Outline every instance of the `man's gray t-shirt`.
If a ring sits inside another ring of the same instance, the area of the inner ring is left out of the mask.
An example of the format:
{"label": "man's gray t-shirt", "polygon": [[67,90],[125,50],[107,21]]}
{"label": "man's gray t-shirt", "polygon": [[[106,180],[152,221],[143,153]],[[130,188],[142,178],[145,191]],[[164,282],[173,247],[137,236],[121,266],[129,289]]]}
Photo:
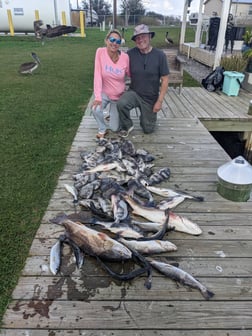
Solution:
{"label": "man's gray t-shirt", "polygon": [[159,93],[160,85],[160,80],[161,76],[169,75],[169,70],[166,55],[162,51],[156,48],[152,48],[150,52],[146,54],[142,54],[139,49],[136,47],[129,50],[128,53],[130,60],[130,65],[131,81],[130,88],[134,91],[143,99],[147,102],[152,105],[157,101]]}

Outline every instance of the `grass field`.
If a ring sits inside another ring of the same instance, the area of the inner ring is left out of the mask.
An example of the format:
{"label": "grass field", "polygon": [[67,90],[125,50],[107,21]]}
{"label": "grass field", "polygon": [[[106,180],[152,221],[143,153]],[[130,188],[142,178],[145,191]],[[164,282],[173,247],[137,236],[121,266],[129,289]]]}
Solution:
{"label": "grass field", "polygon": [[[0,239],[0,320],[1,320],[26,259],[34,236],[56,185],[59,175],[63,169],[67,155],[88,102],[92,93],[93,79],[93,65],[96,48],[103,45],[105,33],[96,28],[86,29],[86,38],[74,37],[62,37],[45,41],[44,45],[30,36],[0,36],[0,132],[0,173],[1,181],[0,200],[1,204],[0,227],[1,232]],[[18,73],[19,65],[24,62],[32,61],[30,55],[32,51],[36,52],[41,60],[42,66],[32,75],[22,75]],[[164,41],[166,28],[155,28],[156,34],[152,45],[162,48],[167,48]],[[199,85],[186,73],[184,86],[192,86]],[[170,29],[170,36],[178,45],[179,29]],[[130,38],[134,29],[128,29],[126,33],[126,45],[130,48],[133,44]],[[193,31],[188,30],[188,40],[192,40]]]}

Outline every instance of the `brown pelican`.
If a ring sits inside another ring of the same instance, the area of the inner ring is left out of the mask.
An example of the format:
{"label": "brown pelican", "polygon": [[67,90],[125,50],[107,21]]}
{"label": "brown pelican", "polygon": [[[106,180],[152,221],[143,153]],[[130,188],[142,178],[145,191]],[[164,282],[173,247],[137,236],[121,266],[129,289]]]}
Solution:
{"label": "brown pelican", "polygon": [[35,20],[33,24],[34,27],[35,37],[43,40],[44,37],[51,38],[67,34],[71,33],[76,31],[77,27],[75,26],[57,25],[59,26],[52,27],[48,24],[46,24],[46,28],[41,28],[42,24],[43,26],[43,21],[41,20]]}
{"label": "brown pelican", "polygon": [[75,32],[77,28],[76,26],[72,26],[60,25],[53,27],[52,27],[48,24],[46,25],[47,29],[46,36],[49,38],[55,37],[71,33]]}
{"label": "brown pelican", "polygon": [[43,28],[40,27],[43,25],[43,21],[41,20],[35,20],[33,24],[34,28],[35,36],[37,39],[44,39],[42,38],[46,36],[47,29]]}
{"label": "brown pelican", "polygon": [[169,44],[174,44],[174,42],[170,37],[169,39],[168,34],[170,33],[166,32],[165,42]]}
{"label": "brown pelican", "polygon": [[30,62],[24,63],[20,65],[19,72],[22,74],[32,74],[33,71],[37,69],[40,63],[40,61],[36,53],[32,52],[31,55],[34,60],[34,62]]}

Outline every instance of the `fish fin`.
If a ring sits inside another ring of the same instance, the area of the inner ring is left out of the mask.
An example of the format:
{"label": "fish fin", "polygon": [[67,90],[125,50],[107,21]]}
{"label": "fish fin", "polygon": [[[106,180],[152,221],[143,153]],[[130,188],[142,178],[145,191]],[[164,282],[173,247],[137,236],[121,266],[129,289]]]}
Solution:
{"label": "fish fin", "polygon": [[169,226],[168,224],[167,228],[167,232],[175,231],[175,227],[173,226]]}
{"label": "fish fin", "polygon": [[154,200],[150,201],[148,201],[145,203],[144,204],[145,207],[156,207],[156,204]]}
{"label": "fish fin", "polygon": [[93,202],[91,202],[90,205],[90,209],[93,214],[99,218],[105,221],[112,221],[114,220],[113,217],[112,217],[108,215],[102,210],[96,208]]}
{"label": "fish fin", "polygon": [[212,291],[209,290],[205,290],[207,291],[201,292],[203,296],[206,300],[209,300],[211,298],[215,295]]}
{"label": "fish fin", "polygon": [[204,197],[200,196],[194,196],[194,200],[201,202],[205,201],[204,200]]}

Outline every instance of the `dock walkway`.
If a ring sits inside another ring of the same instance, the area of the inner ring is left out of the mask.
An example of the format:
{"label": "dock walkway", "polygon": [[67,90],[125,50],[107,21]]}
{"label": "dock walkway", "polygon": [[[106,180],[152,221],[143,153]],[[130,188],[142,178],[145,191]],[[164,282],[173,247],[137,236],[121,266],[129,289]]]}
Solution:
{"label": "dock walkway", "polygon": [[[82,268],[78,270],[69,249],[65,248],[60,275],[54,276],[49,271],[49,259],[50,249],[62,232],[62,228],[48,221],[62,211],[68,214],[75,212],[71,196],[64,188],[64,184],[73,184],[72,174],[78,172],[81,163],[80,152],[96,148],[95,136],[97,127],[93,117],[86,114],[82,120],[71,148],[65,166],[32,245],[25,266],[4,317],[1,335],[10,336],[51,336],[55,335],[116,336],[159,336],[163,335],[176,336],[252,336],[252,201],[244,202],[232,202],[221,197],[217,192],[217,168],[231,159],[211,135],[206,127],[207,122],[213,128],[220,128],[228,125],[238,131],[251,131],[251,117],[247,115],[248,106],[251,96],[243,92],[237,97],[228,97],[207,92],[201,88],[183,88],[180,96],[176,90],[170,89],[167,95],[163,113],[159,113],[156,132],[147,136],[140,130],[138,118],[134,117],[135,128],[129,138],[137,148],[144,148],[156,156],[155,164],[157,168],[168,166],[171,170],[170,179],[161,185],[169,188],[181,190],[204,197],[204,202],[185,201],[174,209],[176,213],[185,216],[200,226],[203,232],[199,237],[177,232],[170,232],[167,238],[177,245],[178,251],[155,256],[155,259],[178,262],[180,268],[190,273],[216,294],[207,302],[198,291],[178,284],[156,272],[153,273],[152,288],[148,291],[144,286],[145,275],[128,282],[115,281],[104,272],[93,258],[87,257]],[[122,268],[130,267],[125,264]]]}

